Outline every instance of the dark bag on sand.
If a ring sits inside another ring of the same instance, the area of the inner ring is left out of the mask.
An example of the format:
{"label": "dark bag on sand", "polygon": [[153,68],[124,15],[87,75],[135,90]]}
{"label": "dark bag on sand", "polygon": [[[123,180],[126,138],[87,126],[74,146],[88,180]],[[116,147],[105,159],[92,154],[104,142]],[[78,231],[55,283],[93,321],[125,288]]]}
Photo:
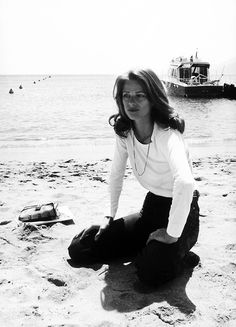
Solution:
{"label": "dark bag on sand", "polygon": [[54,220],[58,218],[57,215],[56,206],[52,203],[46,203],[48,204],[33,205],[24,207],[19,217],[19,220],[23,222],[30,222],[45,221],[49,221]]}

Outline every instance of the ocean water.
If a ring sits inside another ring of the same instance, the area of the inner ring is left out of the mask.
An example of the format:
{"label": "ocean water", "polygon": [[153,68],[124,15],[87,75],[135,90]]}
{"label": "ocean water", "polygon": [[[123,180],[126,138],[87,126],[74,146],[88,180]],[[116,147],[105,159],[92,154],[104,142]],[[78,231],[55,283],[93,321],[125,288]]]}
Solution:
{"label": "ocean water", "polygon": [[[56,145],[59,150],[71,145],[84,144],[112,144],[114,136],[113,129],[108,125],[108,117],[117,111],[112,95],[115,76],[105,75],[57,75],[25,76],[17,75],[15,76],[0,76],[0,115],[1,119],[0,130],[0,154],[5,148],[12,152],[25,148],[50,148]],[[236,141],[236,100],[222,99],[190,99],[170,97],[170,102],[184,118],[186,123],[185,137],[190,144],[225,144]],[[15,94],[8,94],[11,87]],[[23,88],[19,89],[20,84]]]}

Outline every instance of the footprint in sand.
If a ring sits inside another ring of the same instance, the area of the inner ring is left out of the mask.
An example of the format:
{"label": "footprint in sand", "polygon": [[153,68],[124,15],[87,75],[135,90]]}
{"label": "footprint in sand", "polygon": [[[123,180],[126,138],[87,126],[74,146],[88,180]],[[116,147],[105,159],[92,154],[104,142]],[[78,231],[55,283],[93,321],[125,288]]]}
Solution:
{"label": "footprint in sand", "polygon": [[11,208],[8,207],[0,207],[0,212],[6,212]]}
{"label": "footprint in sand", "polygon": [[232,262],[230,262],[230,263],[226,265],[221,267],[221,270],[228,274],[235,274],[236,270],[236,263]]}
{"label": "footprint in sand", "polygon": [[47,278],[48,281],[58,287],[68,286],[67,285],[67,283],[60,279],[54,278],[48,277],[50,278]]}
{"label": "footprint in sand", "polygon": [[236,249],[236,244],[229,244],[225,246],[225,249],[231,251],[235,251]]}
{"label": "footprint in sand", "polygon": [[2,225],[6,225],[10,223],[12,221],[10,220],[5,220],[0,222],[0,227]]}
{"label": "footprint in sand", "polygon": [[198,176],[194,178],[196,181],[203,181],[207,180],[207,178],[200,176]]}

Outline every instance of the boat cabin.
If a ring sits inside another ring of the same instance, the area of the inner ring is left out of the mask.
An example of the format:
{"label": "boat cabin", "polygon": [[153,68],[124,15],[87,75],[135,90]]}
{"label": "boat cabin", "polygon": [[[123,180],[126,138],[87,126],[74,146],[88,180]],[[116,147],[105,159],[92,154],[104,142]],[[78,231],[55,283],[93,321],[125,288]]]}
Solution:
{"label": "boat cabin", "polygon": [[190,85],[196,85],[203,84],[209,82],[209,70],[210,64],[207,62],[203,62],[197,59],[198,58],[194,59],[191,55],[190,59],[179,57],[171,61],[170,67],[168,75],[171,80],[176,80],[185,84]]}

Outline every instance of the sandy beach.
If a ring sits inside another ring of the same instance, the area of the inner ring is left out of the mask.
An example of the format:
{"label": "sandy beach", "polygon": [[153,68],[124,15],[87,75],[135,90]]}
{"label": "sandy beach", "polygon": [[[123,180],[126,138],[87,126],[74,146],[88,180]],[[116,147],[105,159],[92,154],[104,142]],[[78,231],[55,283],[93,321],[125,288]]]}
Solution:
{"label": "sandy beach", "polygon": [[[49,154],[32,160],[29,155],[24,159],[2,158],[0,162],[0,240],[1,246],[0,267],[0,325],[4,327],[39,326],[117,327],[122,326],[178,326],[211,327],[226,326],[233,327],[236,323],[236,303],[235,299],[236,271],[236,226],[236,202],[235,198],[236,180],[236,157],[232,149],[227,150],[223,145],[212,149],[203,146],[192,149],[195,181],[201,195],[199,202],[201,211],[199,240],[193,250],[201,259],[200,264],[192,270],[186,270],[181,276],[157,289],[145,287],[139,283],[135,273],[135,266],[130,262],[115,262],[111,264],[97,264],[85,267],[72,265],[68,258],[67,248],[73,236],[86,226],[94,222],[99,222],[109,208],[107,184],[112,155],[110,150],[86,161],[66,154],[63,158],[51,158]],[[51,201],[68,206],[73,214],[75,224],[67,226],[59,223],[49,227],[44,226],[35,228],[19,223],[17,219],[24,206],[37,203],[46,203]],[[135,180],[129,167],[125,179],[118,216],[131,213],[141,208],[145,192]]]}

